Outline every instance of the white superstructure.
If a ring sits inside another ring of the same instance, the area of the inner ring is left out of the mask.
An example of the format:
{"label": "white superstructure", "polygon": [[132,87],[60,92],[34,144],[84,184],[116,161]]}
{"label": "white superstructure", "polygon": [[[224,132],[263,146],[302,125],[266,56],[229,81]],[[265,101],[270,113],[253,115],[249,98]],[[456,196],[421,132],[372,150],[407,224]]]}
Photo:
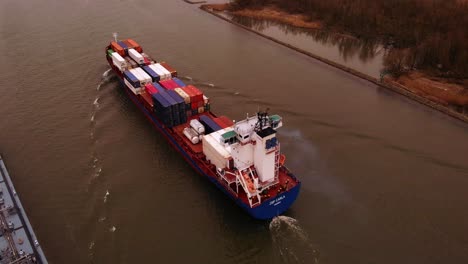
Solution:
{"label": "white superstructure", "polygon": [[217,168],[218,175],[224,179],[229,184],[235,183],[243,188],[249,199],[251,206],[261,202],[261,193],[268,188],[278,182],[280,146],[276,136],[276,130],[282,126],[282,119],[277,115],[268,116],[265,112],[238,122],[232,126],[206,135],[202,138],[203,150],[207,160]]}

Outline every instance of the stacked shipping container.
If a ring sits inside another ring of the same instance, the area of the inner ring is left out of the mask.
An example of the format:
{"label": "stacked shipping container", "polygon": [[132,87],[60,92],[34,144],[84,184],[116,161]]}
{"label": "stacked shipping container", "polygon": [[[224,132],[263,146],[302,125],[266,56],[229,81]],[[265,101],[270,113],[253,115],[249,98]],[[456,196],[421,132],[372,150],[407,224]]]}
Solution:
{"label": "stacked shipping container", "polygon": [[[153,111],[156,115],[166,126],[171,127],[186,123],[191,116],[201,114],[209,109],[209,105],[208,98],[198,89],[192,85],[187,85],[176,77],[177,71],[164,62],[158,63],[146,54],[144,54],[140,46],[134,40],[128,39],[123,41],[111,42],[111,48],[107,52],[113,63],[123,74],[125,84],[134,94],[138,95],[147,109]],[[227,126],[215,121],[205,115],[200,118],[201,122],[208,126],[207,131],[213,132]]]}

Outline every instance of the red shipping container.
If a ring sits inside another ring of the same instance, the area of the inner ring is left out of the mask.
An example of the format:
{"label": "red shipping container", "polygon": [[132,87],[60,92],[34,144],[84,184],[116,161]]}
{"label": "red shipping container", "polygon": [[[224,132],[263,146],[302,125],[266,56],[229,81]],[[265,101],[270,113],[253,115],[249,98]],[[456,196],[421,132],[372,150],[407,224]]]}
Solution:
{"label": "red shipping container", "polygon": [[144,61],[145,65],[150,65],[151,63],[151,62],[148,58],[144,57]]}
{"label": "red shipping container", "polygon": [[177,71],[166,63],[167,62],[160,62],[160,63],[164,68],[170,72],[172,77],[177,77]]}
{"label": "red shipping container", "polygon": [[149,110],[153,109],[153,101],[151,95],[145,92],[141,93],[140,95],[143,100],[142,100],[145,107]]}
{"label": "red shipping container", "polygon": [[179,87],[179,86],[175,81],[171,80],[166,80],[158,82],[165,88],[169,90],[172,90]]}
{"label": "red shipping container", "polygon": [[218,117],[217,118],[213,118],[213,121],[217,124],[222,128],[224,129],[224,128],[228,127],[228,125],[224,123],[222,119]]}
{"label": "red shipping container", "polygon": [[175,82],[175,81],[171,79],[172,80],[168,80],[171,84],[171,88],[173,89],[178,88],[181,86]]}
{"label": "red shipping container", "polygon": [[190,89],[186,86],[187,87],[182,87],[181,89],[188,94],[190,98],[190,102],[195,102],[194,99],[195,95],[191,89]]}
{"label": "red shipping container", "polygon": [[233,125],[233,121],[227,117],[225,116],[222,116],[218,117],[219,119],[220,120],[225,124],[227,125],[227,127],[231,126]]}
{"label": "red shipping container", "polygon": [[196,110],[198,110],[198,106],[197,102],[192,102],[191,105],[191,109]]}
{"label": "red shipping container", "polygon": [[112,41],[111,44],[111,48],[116,52],[123,57],[125,56],[125,52],[123,48],[116,42]]}
{"label": "red shipping container", "polygon": [[192,91],[194,95],[192,102],[203,102],[203,94],[199,89],[192,85],[187,85],[186,88]]}
{"label": "red shipping container", "polygon": [[198,102],[197,103],[197,107],[203,107],[204,106],[204,102],[202,101]]}
{"label": "red shipping container", "polygon": [[134,49],[134,46],[129,42],[127,41],[129,40],[124,40],[122,41],[126,46],[127,44],[128,49],[132,49],[130,48]]}
{"label": "red shipping container", "polygon": [[140,53],[144,52],[143,51],[141,47],[138,43],[131,39],[127,39],[126,41],[130,44],[131,44],[131,45],[134,49]]}
{"label": "red shipping container", "polygon": [[145,88],[146,93],[151,94],[153,94],[158,93],[157,89],[152,85],[154,84],[147,84],[146,83]]}

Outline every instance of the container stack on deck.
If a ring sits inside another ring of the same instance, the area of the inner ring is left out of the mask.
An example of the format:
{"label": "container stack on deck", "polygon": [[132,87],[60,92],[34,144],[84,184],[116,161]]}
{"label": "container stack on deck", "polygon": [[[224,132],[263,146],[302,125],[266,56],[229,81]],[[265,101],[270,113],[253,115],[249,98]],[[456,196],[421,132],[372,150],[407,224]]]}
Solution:
{"label": "container stack on deck", "polygon": [[[111,58],[113,63],[123,74],[125,84],[134,94],[138,96],[143,103],[146,109],[153,111],[158,118],[168,127],[172,127],[187,123],[187,121],[196,116],[210,110],[210,106],[209,99],[199,89],[192,85],[187,85],[177,77],[177,71],[165,62],[156,63],[158,62],[144,53],[140,45],[131,39],[115,42],[111,42],[111,49],[107,50],[107,55]],[[206,122],[216,125],[218,122],[211,120]],[[226,126],[218,125],[219,129]]]}

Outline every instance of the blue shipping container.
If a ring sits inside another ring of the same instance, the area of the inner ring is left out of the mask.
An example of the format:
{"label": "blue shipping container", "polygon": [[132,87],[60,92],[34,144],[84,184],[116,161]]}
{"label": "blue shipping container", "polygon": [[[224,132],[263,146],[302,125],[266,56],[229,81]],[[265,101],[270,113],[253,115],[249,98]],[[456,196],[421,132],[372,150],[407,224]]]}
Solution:
{"label": "blue shipping container", "polygon": [[167,90],[167,92],[178,105],[184,105],[184,109],[185,107],[184,97],[183,99],[176,91],[172,90]]}
{"label": "blue shipping container", "polygon": [[159,94],[171,104],[172,110],[172,118],[174,121],[175,122],[174,125],[178,125],[180,123],[179,118],[179,108],[177,102],[166,92],[168,91],[160,91]]}
{"label": "blue shipping container", "polygon": [[142,66],[143,70],[151,76],[153,82],[156,82],[160,80],[160,76],[155,72],[148,66]]}
{"label": "blue shipping container", "polygon": [[185,104],[184,100],[178,93],[173,90],[167,90],[167,93],[176,101],[178,114],[177,119],[175,116],[175,120],[177,120],[178,117],[179,119],[178,125],[186,122],[181,116],[186,116]]}
{"label": "blue shipping container", "polygon": [[125,50],[128,50],[128,46],[122,41],[118,41],[117,43]]}
{"label": "blue shipping container", "polygon": [[187,85],[184,83],[179,79],[175,77],[173,77],[172,80],[176,82],[180,87],[184,87]]}
{"label": "blue shipping container", "polygon": [[166,92],[166,89],[162,87],[159,83],[155,82],[153,82],[153,86],[160,92]]}
{"label": "blue shipping container", "polygon": [[137,77],[132,74],[131,72],[127,71],[124,72],[124,77],[127,81],[131,83],[134,88],[136,88],[140,87],[140,82]]}
{"label": "blue shipping container", "polygon": [[128,51],[129,47],[122,41],[118,41],[117,43],[123,48],[126,55],[128,55]]}
{"label": "blue shipping container", "polygon": [[168,91],[159,91],[159,93],[162,97],[168,101],[171,106],[177,106],[177,102],[166,92]]}
{"label": "blue shipping container", "polygon": [[154,104],[154,111],[157,117],[167,126],[172,127],[174,124],[173,120],[172,107],[171,103],[170,103],[159,93],[154,93],[156,94],[152,94],[152,96]]}
{"label": "blue shipping container", "polygon": [[180,112],[180,122],[182,123],[186,123],[187,121],[187,114],[184,110],[184,112]]}
{"label": "blue shipping container", "polygon": [[199,120],[200,118],[200,122],[204,125],[205,129],[205,133],[208,134],[216,131],[221,130],[221,127],[217,124],[209,117],[205,115],[200,115]]}

